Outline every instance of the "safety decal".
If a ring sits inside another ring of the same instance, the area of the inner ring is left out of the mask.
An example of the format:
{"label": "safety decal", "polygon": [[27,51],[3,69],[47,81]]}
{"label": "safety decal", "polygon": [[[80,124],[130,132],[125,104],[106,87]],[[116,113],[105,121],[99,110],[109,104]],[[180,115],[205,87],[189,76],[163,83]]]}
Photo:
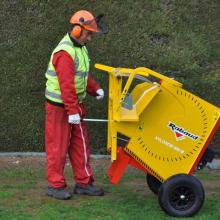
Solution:
{"label": "safety decal", "polygon": [[164,139],[159,136],[155,136],[155,138],[154,139],[164,145],[182,154],[184,154],[184,150],[183,150],[179,147],[176,146]]}
{"label": "safety decal", "polygon": [[177,126],[175,123],[171,122],[169,122],[167,126],[168,127],[169,127],[174,134],[177,141],[178,141],[182,140],[186,138],[189,138],[195,141],[196,140],[200,137],[197,135],[195,135],[181,127]]}

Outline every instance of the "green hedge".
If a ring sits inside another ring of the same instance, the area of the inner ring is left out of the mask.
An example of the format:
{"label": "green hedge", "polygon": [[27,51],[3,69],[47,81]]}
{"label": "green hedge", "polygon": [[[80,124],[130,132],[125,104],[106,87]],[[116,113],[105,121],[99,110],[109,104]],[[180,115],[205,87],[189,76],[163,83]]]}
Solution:
{"label": "green hedge", "polygon": [[[0,43],[1,55],[1,78],[0,139],[0,151],[44,151],[44,94],[45,80],[44,75],[49,59],[52,50],[69,28],[68,20],[73,12],[82,9],[90,10],[96,14],[104,12],[110,31],[108,35],[95,37],[88,47],[92,60],[92,64],[99,63],[115,66],[131,67],[146,66],[166,75],[174,77],[184,83],[185,88],[214,104],[220,107],[220,67],[219,63],[220,53],[220,19],[219,15],[220,7],[220,0],[190,0],[186,1],[182,0],[143,0],[135,1],[131,0],[111,1],[53,0],[1,0],[0,17],[1,39]],[[99,123],[90,123],[89,128],[91,146],[93,152],[101,153],[105,152],[107,129],[107,125]],[[91,98],[87,99],[88,118],[107,118],[107,96],[104,101],[98,102]],[[92,66],[93,77],[99,81],[107,95],[108,87],[108,79],[105,73],[96,71]],[[220,136],[219,131],[213,143],[219,146],[220,142]]]}

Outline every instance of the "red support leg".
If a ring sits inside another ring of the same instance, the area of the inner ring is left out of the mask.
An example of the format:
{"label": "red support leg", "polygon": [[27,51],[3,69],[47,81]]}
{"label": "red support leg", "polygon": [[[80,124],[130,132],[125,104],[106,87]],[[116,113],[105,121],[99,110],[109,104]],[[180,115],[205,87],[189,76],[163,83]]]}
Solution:
{"label": "red support leg", "polygon": [[108,171],[108,175],[111,183],[116,185],[117,184],[118,184],[126,169],[129,164],[135,168],[143,171],[147,173],[147,170],[142,166],[135,160],[122,149],[124,148],[118,147],[117,154],[117,160],[113,162],[112,163]]}

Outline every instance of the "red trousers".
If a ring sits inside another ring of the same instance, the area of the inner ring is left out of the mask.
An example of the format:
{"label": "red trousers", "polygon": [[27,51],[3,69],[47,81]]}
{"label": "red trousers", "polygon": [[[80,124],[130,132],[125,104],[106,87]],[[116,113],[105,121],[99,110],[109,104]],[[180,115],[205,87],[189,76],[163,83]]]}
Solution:
{"label": "red trousers", "polygon": [[[49,186],[56,188],[61,187],[66,187],[66,183],[64,175],[64,169],[67,155],[68,153],[71,164],[74,178],[75,182],[82,185],[87,184],[93,182],[92,172],[89,161],[90,151],[88,139],[87,128],[85,122],[81,122],[80,124],[74,125],[68,123],[68,116],[64,108],[59,106],[55,106],[47,102],[46,101],[45,108],[46,113],[45,124],[45,135],[46,157],[47,164],[46,169],[46,178],[48,182]],[[81,118],[85,117],[85,109],[83,104],[79,105],[80,110],[80,114]]]}

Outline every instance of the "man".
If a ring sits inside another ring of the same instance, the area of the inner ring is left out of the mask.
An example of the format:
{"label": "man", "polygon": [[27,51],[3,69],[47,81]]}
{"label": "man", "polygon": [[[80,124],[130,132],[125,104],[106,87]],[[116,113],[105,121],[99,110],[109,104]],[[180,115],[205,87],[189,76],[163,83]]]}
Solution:
{"label": "man", "polygon": [[89,72],[89,59],[88,52],[85,45],[91,40],[94,32],[98,33],[103,32],[101,22],[102,15],[95,17],[88,11],[82,10],[77,12],[71,17],[70,22],[72,26],[70,32],[66,34],[57,46],[52,53],[46,74],[47,81],[45,94],[46,98],[45,111],[46,111],[45,134],[46,156],[47,163],[46,172],[46,177],[49,185],[47,191],[47,195],[58,199],[65,200],[70,198],[71,194],[65,190],[67,185],[64,176],[64,169],[67,153],[69,156],[72,167],[74,179],[76,184],[74,190],[74,194],[84,194],[94,196],[100,196],[104,195],[103,189],[93,186],[93,176],[89,161],[90,151],[86,125],[83,119],[86,115],[83,101],[87,92],[91,95],[96,96],[97,99],[102,99],[104,96],[104,92],[94,80]]}

